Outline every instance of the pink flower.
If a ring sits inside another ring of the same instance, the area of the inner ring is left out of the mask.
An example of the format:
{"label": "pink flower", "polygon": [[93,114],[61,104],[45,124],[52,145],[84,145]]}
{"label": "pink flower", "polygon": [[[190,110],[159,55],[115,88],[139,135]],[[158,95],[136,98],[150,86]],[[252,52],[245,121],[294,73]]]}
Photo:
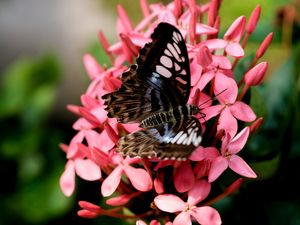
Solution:
{"label": "pink flower", "polygon": [[152,180],[149,174],[144,170],[145,169],[131,167],[130,164],[135,163],[136,163],[140,160],[136,158],[126,158],[123,160],[119,161],[117,166],[115,168],[103,182],[101,188],[101,192],[103,196],[110,196],[117,188],[121,180],[121,177],[123,173],[125,174],[130,181],[134,188],[138,190],[143,192],[148,191],[152,188]]}
{"label": "pink flower", "polygon": [[154,202],[157,207],[161,210],[166,212],[173,213],[180,212],[175,218],[173,222],[174,225],[187,225],[192,224],[191,219],[194,218],[199,224],[206,225],[221,224],[221,219],[219,214],[214,208],[207,206],[197,207],[196,205],[205,198],[206,198],[210,190],[210,185],[207,181],[203,179],[196,182],[194,187],[188,192],[188,196],[187,203],[177,196],[170,194],[160,195],[154,198]]}
{"label": "pink flower", "polygon": [[[146,0],[140,0],[143,19],[134,26],[122,5],[117,6],[118,15],[117,24],[118,42],[110,44],[103,33],[99,32],[99,40],[111,62],[112,67],[101,66],[91,54],[84,54],[83,62],[91,82],[85,93],[81,97],[81,105],[67,105],[68,109],[80,117],[72,126],[77,132],[68,145],[60,144],[66,155],[66,165],[60,179],[60,185],[63,193],[68,197],[74,192],[76,175],[85,180],[92,181],[97,180],[101,181],[101,193],[106,199],[105,203],[110,206],[108,210],[92,203],[80,201],[78,215],[87,218],[93,218],[103,215],[126,219],[136,219],[136,225],[173,225],[189,225],[195,220],[201,224],[221,224],[220,214],[210,205],[230,194],[241,185],[242,179],[237,180],[221,193],[210,195],[212,183],[228,168],[245,177],[255,178],[256,174],[238,154],[245,145],[250,134],[256,131],[264,119],[257,118],[250,106],[243,102],[243,98],[252,86],[261,84],[267,69],[267,62],[257,64],[258,59],[264,54],[272,39],[272,33],[267,36],[256,52],[255,57],[238,85],[235,79],[234,68],[245,53],[243,48],[258,23],[261,7],[257,6],[253,12],[246,27],[246,18],[242,16],[236,19],[222,37],[218,38],[220,29],[221,19],[218,13],[221,1],[213,0],[199,6],[195,0],[176,0],[166,5],[160,3],[148,4]],[[190,66],[191,86],[188,104],[198,106],[201,111],[194,117],[199,120],[203,137],[203,146],[198,146],[186,161],[162,160],[155,158],[123,158],[115,149],[121,136],[140,130],[139,123],[120,124],[116,118],[108,118],[102,96],[117,90],[122,86],[122,75],[128,68],[128,64],[134,63],[140,49],[147,43],[151,41],[150,37],[157,25],[162,22],[168,22],[179,29],[186,43]],[[244,124],[237,121],[252,122],[251,126],[244,128]],[[175,218],[173,223],[165,213],[174,213],[171,218]],[[131,215],[126,214],[123,210],[131,210]],[[205,203],[200,202],[209,196]]]}
{"label": "pink flower", "polygon": [[250,122],[255,120],[256,116],[251,108],[246,104],[240,101],[236,101],[238,93],[238,88],[236,83],[233,79],[222,74],[219,74],[215,79],[214,92],[218,99],[221,104],[208,107],[201,111],[206,115],[205,119],[208,120],[212,117],[216,116],[216,115],[220,114],[218,122],[218,128],[217,126],[218,131],[224,130],[232,136],[236,134],[238,128],[237,119],[246,122]]}
{"label": "pink flower", "polygon": [[224,35],[224,39],[214,39],[208,40],[203,43],[204,44],[210,49],[212,50],[219,49],[224,49],[226,53],[234,57],[235,57],[239,58],[244,56],[244,51],[240,44],[239,43],[244,32],[245,28],[246,20],[244,16],[241,16],[233,22]]}
{"label": "pink flower", "polygon": [[99,180],[101,177],[101,171],[98,165],[96,164],[92,161],[88,159],[84,159],[76,158],[73,160],[68,160],[63,173],[60,178],[60,185],[61,189],[66,196],[71,196],[74,191],[75,187],[75,174],[76,174],[83,179],[88,181],[92,181]]}
{"label": "pink flower", "polygon": [[238,134],[232,139],[229,133],[226,134],[222,142],[221,155],[215,159],[212,163],[208,177],[209,182],[212,182],[216,180],[228,167],[237,173],[243,176],[251,178],[255,178],[257,177],[255,173],[242,158],[235,154],[239,153],[244,146],[248,138],[249,134],[249,127],[246,127]]}

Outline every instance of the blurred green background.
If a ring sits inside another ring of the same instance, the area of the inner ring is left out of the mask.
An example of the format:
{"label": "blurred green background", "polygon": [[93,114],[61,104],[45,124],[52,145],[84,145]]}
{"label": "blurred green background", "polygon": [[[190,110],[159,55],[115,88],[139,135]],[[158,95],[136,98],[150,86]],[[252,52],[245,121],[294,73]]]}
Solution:
{"label": "blurred green background", "polygon": [[[138,0],[107,1],[101,0],[88,1],[84,0],[47,1],[37,0],[0,0],[0,125],[1,129],[0,142],[0,173],[2,181],[0,187],[0,225],[19,224],[31,225],[36,224],[126,224],[123,222],[103,217],[95,220],[88,220],[77,217],[76,212],[79,208],[76,201],[83,200],[99,203],[100,195],[100,182],[87,182],[77,179],[76,193],[70,198],[64,197],[59,188],[59,177],[63,170],[66,161],[65,154],[58,148],[59,142],[68,143],[75,133],[72,129],[72,124],[77,118],[66,110],[65,104],[79,104],[80,96],[90,84],[82,63],[82,55],[87,52],[94,54],[103,65],[108,62],[97,40],[97,31],[102,29],[112,44],[116,39],[116,4],[122,3],[135,24],[141,17]],[[236,69],[235,73],[242,73],[257,47],[269,32],[274,31],[274,39],[263,60],[270,62],[265,84],[252,90],[249,100],[257,115],[265,118],[263,126],[256,135],[252,137],[243,156],[251,165],[260,177],[255,180],[246,182],[237,193],[224,199],[214,206],[220,211],[224,224],[300,225],[300,175],[300,102],[299,98],[300,82],[300,0],[258,0],[252,1],[224,0],[220,9],[222,31],[226,29],[237,16],[244,15],[249,18],[251,12],[258,3],[262,6],[261,19],[255,32],[247,45],[246,52],[248,56]],[[227,173],[222,179],[226,180]]]}

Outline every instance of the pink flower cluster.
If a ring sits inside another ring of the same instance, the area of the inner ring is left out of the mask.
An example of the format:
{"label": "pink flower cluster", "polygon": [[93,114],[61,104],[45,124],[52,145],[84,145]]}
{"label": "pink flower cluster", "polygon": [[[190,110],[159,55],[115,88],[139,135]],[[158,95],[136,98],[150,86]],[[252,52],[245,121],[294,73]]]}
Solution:
{"label": "pink flower cluster", "polygon": [[[194,0],[176,0],[168,5],[158,4],[149,4],[144,0],[139,0],[144,17],[142,21],[134,28],[123,7],[119,5],[117,28],[120,40],[111,46],[101,31],[98,38],[111,61],[112,66],[108,68],[101,67],[95,58],[87,53],[84,57],[84,64],[92,82],[81,98],[82,106],[69,105],[68,109],[81,117],[72,125],[77,133],[68,145],[60,145],[67,155],[67,162],[60,180],[61,189],[66,196],[71,196],[75,188],[75,174],[84,180],[101,182],[101,193],[110,209],[104,209],[97,205],[84,201],[79,202],[81,209],[77,214],[82,217],[91,218],[103,215],[127,219],[136,219],[136,224],[144,225],[146,220],[152,225],[160,224],[157,219],[168,225],[187,225],[195,221],[201,224],[221,224],[221,219],[217,210],[209,206],[213,203],[235,191],[243,183],[241,178],[232,183],[224,192],[205,200],[210,193],[211,187],[227,168],[244,177],[256,179],[256,174],[238,154],[244,148],[249,136],[262,124],[262,118],[258,118],[250,107],[243,100],[250,87],[258,85],[262,82],[268,66],[267,62],[257,63],[268,47],[272,39],[272,33],[267,36],[258,49],[251,64],[241,80],[236,81],[234,70],[240,59],[244,57],[247,40],[254,30],[260,15],[260,6],[255,7],[247,23],[245,16],[238,17],[227,30],[223,37],[219,37],[220,18],[218,12],[220,1],[214,0],[204,5],[197,5]],[[186,42],[190,63],[192,88],[189,102],[200,106],[204,115],[199,119],[203,127],[204,137],[203,146],[199,146],[187,161],[157,160],[138,158],[124,158],[114,150],[120,136],[140,129],[138,124],[119,124],[115,119],[108,118],[101,97],[119,88],[121,84],[120,77],[126,69],[125,63],[133,63],[141,47],[151,40],[150,35],[159,22],[167,22],[179,28]],[[131,214],[124,214],[124,207],[131,211]],[[210,102],[216,96],[216,105]],[[201,22],[207,20],[207,25]]]}

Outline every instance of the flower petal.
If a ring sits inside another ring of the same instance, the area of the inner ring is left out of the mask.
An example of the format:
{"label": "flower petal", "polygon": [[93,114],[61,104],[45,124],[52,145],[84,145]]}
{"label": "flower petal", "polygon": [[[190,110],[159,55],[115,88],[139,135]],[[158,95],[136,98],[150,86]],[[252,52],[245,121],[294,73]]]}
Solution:
{"label": "flower petal", "polygon": [[190,164],[190,161],[186,160],[188,161],[183,161],[180,166],[176,169],[174,177],[174,184],[176,189],[180,194],[189,190],[194,186],[195,180],[193,171]]}
{"label": "flower petal", "polygon": [[196,62],[200,65],[205,68],[210,64],[212,63],[212,55],[210,51],[206,45],[202,45],[197,52],[197,60]]}
{"label": "flower petal", "polygon": [[196,219],[199,224],[204,225],[208,224],[209,225],[219,225],[222,223],[221,218],[217,210],[209,206],[205,206],[203,207],[198,207],[195,209],[193,209],[191,215]]}
{"label": "flower petal", "polygon": [[72,139],[70,143],[68,148],[67,157],[68,159],[74,157],[77,153],[78,155],[78,146],[77,144],[82,142],[84,138],[84,131],[79,131]]}
{"label": "flower petal", "polygon": [[207,73],[202,74],[199,80],[196,85],[196,87],[200,89],[200,91],[204,89],[209,82],[215,77],[215,74],[213,70],[210,70],[206,72]]}
{"label": "flower petal", "polygon": [[237,121],[232,115],[229,109],[227,108],[225,108],[220,115],[219,119],[219,123],[217,127],[218,132],[219,131],[223,130],[227,133],[229,133],[231,137],[235,136],[237,132],[238,127],[237,122]]}
{"label": "flower petal", "polygon": [[236,155],[232,155],[230,158],[229,163],[229,167],[235,172],[245,177],[251,178],[255,178],[258,176],[255,173],[244,160],[240,157]]}
{"label": "flower petal", "polygon": [[220,155],[217,159],[212,162],[208,177],[208,180],[210,183],[214,181],[227,169],[228,165],[228,160],[225,158],[221,156]]}
{"label": "flower petal", "polygon": [[221,48],[225,48],[227,44],[227,41],[226,41],[222,39],[209,39],[211,40],[204,41],[202,44],[206,45],[210,50],[213,50]]}
{"label": "flower petal", "polygon": [[89,54],[85,54],[83,58],[83,60],[85,68],[86,69],[88,74],[91,79],[94,79],[101,74],[102,71],[103,73],[103,68],[101,67],[97,61],[93,56]]}
{"label": "flower petal", "polygon": [[92,161],[88,159],[75,159],[75,166],[76,174],[84,180],[93,181],[97,180],[101,178],[101,171],[98,165],[96,164]]}
{"label": "flower petal", "polygon": [[214,92],[217,98],[221,103],[226,104],[230,103],[233,104],[236,100],[238,93],[238,88],[236,83],[235,80],[221,73],[218,73],[218,74],[215,78]]}
{"label": "flower petal", "polygon": [[180,198],[177,196],[170,194],[166,194],[162,195],[159,195],[153,199],[155,204],[160,210],[171,213],[178,212],[184,210],[187,204]]}
{"label": "flower petal", "polygon": [[214,105],[203,109],[202,111],[201,109],[201,114],[202,112],[205,116],[204,118],[205,120],[206,121],[207,121],[212,118],[218,115],[221,111],[223,107],[222,105]]}
{"label": "flower petal", "polygon": [[164,188],[162,180],[156,177],[154,180],[154,186],[156,193],[161,194],[164,192]]}
{"label": "flower petal", "polygon": [[241,16],[235,20],[230,26],[224,35],[224,38],[225,40],[239,42],[244,32],[245,27],[246,23],[246,19],[245,16]]}
{"label": "flower petal", "polygon": [[249,122],[251,122],[255,120],[256,118],[256,116],[251,107],[244,103],[239,101],[237,101],[232,105],[230,106],[230,110],[233,116],[242,121]]}
{"label": "flower petal", "polygon": [[198,35],[205,34],[215,34],[219,31],[215,28],[204,24],[197,23],[196,26],[196,34],[200,34]]}
{"label": "flower petal", "polygon": [[182,212],[176,216],[173,222],[173,225],[192,225],[190,213],[188,212]]}
{"label": "flower petal", "polygon": [[191,82],[191,86],[195,86],[195,85],[199,80],[202,73],[202,66],[198,64],[196,60],[193,60],[191,64],[190,65]]}
{"label": "flower petal", "polygon": [[227,45],[225,49],[226,53],[234,57],[239,58],[244,56],[244,51],[240,44],[235,42],[233,43],[231,43]]}
{"label": "flower petal", "polygon": [[202,179],[197,181],[196,182],[194,186],[188,193],[188,198],[187,202],[190,206],[194,206],[207,197],[211,189],[211,185],[206,179]]}
{"label": "flower petal", "polygon": [[208,177],[208,174],[211,166],[211,162],[207,161],[208,160],[205,160],[201,161],[197,162],[197,163],[194,167],[194,171],[196,179],[200,179],[206,177]]}
{"label": "flower petal", "polygon": [[249,127],[246,127],[236,135],[230,142],[227,147],[229,153],[230,152],[231,154],[235,154],[237,153],[243,148],[246,143],[250,132]]}
{"label": "flower petal", "polygon": [[130,181],[134,187],[135,188],[140,191],[149,191],[152,187],[152,181],[150,176],[146,171],[146,170],[139,168],[135,168],[131,166],[127,165],[124,167],[124,171]]}
{"label": "flower petal", "polygon": [[121,177],[123,170],[120,166],[117,166],[109,175],[103,182],[101,188],[101,192],[104,197],[110,196],[117,188],[120,182],[121,178]]}
{"label": "flower petal", "polygon": [[63,173],[60,178],[60,187],[65,196],[71,196],[74,191],[75,187],[75,166],[73,160],[68,160],[67,165],[66,163],[65,169]]}
{"label": "flower petal", "polygon": [[143,221],[141,220],[137,220],[136,223],[136,225],[148,225]]}

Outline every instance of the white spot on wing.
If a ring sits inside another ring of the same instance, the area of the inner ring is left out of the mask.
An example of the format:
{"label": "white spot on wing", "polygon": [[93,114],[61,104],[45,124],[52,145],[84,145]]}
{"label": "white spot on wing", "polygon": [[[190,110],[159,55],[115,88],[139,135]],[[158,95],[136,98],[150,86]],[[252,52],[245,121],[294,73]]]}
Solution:
{"label": "white spot on wing", "polygon": [[187,137],[187,134],[185,133],[178,139],[177,144],[181,144]]}
{"label": "white spot on wing", "polygon": [[180,40],[178,37],[178,33],[174,31],[173,34],[173,39],[177,40],[174,42],[178,43]]}
{"label": "white spot on wing", "polygon": [[186,81],[179,77],[174,78],[181,83],[185,85],[187,84],[187,81]]}
{"label": "white spot on wing", "polygon": [[167,78],[169,78],[173,75],[172,74],[169,70],[164,67],[160,65],[157,65],[156,68],[156,72],[163,76]]}
{"label": "white spot on wing", "polygon": [[183,131],[181,131],[178,133],[177,134],[171,141],[172,144],[174,144],[183,133]]}
{"label": "white spot on wing", "polygon": [[165,54],[172,57],[172,56],[171,52],[167,49],[165,49],[164,52]]}
{"label": "white spot on wing", "polygon": [[175,67],[175,70],[178,71],[182,68],[176,63],[174,63]]}
{"label": "white spot on wing", "polygon": [[172,55],[177,59],[175,60],[181,61],[181,60],[177,52],[172,44],[168,43],[167,46]]}
{"label": "white spot on wing", "polygon": [[163,66],[164,66],[168,68],[171,68],[173,64],[171,59],[168,57],[164,55],[162,57],[161,55],[160,62]]}
{"label": "white spot on wing", "polygon": [[198,146],[200,143],[202,139],[202,137],[200,136],[195,135],[194,139],[193,140],[193,144],[194,146]]}
{"label": "white spot on wing", "polygon": [[[181,50],[180,49],[176,43],[173,44],[173,45],[175,48],[178,54],[181,54]],[[182,58],[182,57],[181,56],[181,58]]]}
{"label": "white spot on wing", "polygon": [[180,34],[176,32],[175,35],[176,37],[177,35],[177,38],[180,42],[182,39],[182,38]]}

